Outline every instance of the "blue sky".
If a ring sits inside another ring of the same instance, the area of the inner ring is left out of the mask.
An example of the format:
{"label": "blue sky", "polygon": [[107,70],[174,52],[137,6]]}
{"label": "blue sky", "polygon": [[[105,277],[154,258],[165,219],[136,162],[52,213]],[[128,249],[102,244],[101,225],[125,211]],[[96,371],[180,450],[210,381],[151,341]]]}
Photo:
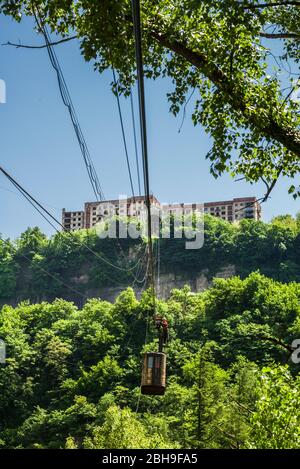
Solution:
{"label": "blue sky", "polygon": [[[62,103],[54,71],[51,67],[46,50],[22,49],[0,46],[0,79],[5,80],[7,89],[7,103],[0,105],[1,138],[0,143],[1,153],[0,164],[47,207],[54,215],[60,218],[62,206],[70,210],[81,210],[85,201],[93,200],[93,194],[68,112]],[[169,113],[166,93],[172,89],[172,85],[168,80],[146,81],[146,94],[150,168],[150,188],[161,202],[201,202],[221,200],[244,196],[263,196],[264,188],[262,184],[252,185],[242,182],[236,182],[226,175],[216,180],[209,174],[209,162],[204,159],[211,145],[210,139],[200,127],[194,127],[190,118],[192,106],[188,107],[187,114],[182,130],[178,132],[183,114],[176,118]],[[72,41],[56,47],[56,52],[60,61],[84,134],[106,198],[117,198],[119,194],[130,194],[130,190],[116,100],[110,89],[111,73],[107,72],[101,75],[93,70],[92,64],[86,63],[80,54],[78,43]],[[0,174],[0,232],[2,236],[15,238],[29,226],[39,226],[46,234],[52,234],[53,230],[16,191],[4,177]],[[41,40],[33,30],[33,21],[26,19],[20,24],[2,16],[0,20],[0,43],[19,41],[26,44],[41,44]],[[281,180],[268,202],[263,205],[263,220],[269,220],[275,215],[287,213],[295,214],[300,208],[300,203],[287,194],[289,181]],[[136,186],[135,160],[130,115],[129,100],[122,100],[128,144]]]}

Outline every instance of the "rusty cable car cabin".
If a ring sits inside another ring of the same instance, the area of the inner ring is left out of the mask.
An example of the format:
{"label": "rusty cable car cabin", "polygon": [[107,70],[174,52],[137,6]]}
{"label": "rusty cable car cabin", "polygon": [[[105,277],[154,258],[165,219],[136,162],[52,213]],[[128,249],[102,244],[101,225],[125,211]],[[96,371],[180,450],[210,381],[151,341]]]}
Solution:
{"label": "rusty cable car cabin", "polygon": [[149,352],[144,354],[143,363],[142,379],[141,388],[141,393],[149,395],[164,395],[166,387],[166,354],[162,352]]}
{"label": "rusty cable car cabin", "polygon": [[164,352],[164,348],[167,344],[169,336],[168,331],[168,321],[164,318],[160,316],[155,316],[153,321],[158,332],[158,352],[148,352],[144,354],[143,361],[141,388],[141,394],[152,395],[164,395],[166,388],[166,355]]}

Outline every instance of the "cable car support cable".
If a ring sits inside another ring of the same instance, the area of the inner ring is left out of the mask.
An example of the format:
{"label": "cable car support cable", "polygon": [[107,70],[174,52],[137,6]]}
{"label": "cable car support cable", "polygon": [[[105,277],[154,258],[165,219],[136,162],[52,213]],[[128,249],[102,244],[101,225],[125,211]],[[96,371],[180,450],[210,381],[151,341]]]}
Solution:
{"label": "cable car support cable", "polygon": [[35,14],[36,22],[40,31],[44,37],[50,61],[52,66],[56,72],[60,92],[63,103],[68,109],[69,113],[80,148],[95,197],[97,201],[101,201],[105,199],[99,179],[95,168],[86,142],[77,116],[69,90],[62,71],[61,67],[54,49],[51,45],[51,39],[47,28],[39,14]]}
{"label": "cable car support cable", "polygon": [[[40,209],[46,214],[62,228],[65,233],[77,240],[73,232],[65,230],[65,228],[59,220],[55,217],[33,196],[23,187],[6,171],[0,166],[0,170],[10,181],[17,189],[31,204],[43,217],[55,230],[58,234],[61,231],[53,225],[47,217],[42,214],[39,209]],[[139,259],[135,265],[129,268],[123,268],[118,266],[114,264],[104,257],[100,255],[88,246],[85,242],[81,244],[96,257],[108,265],[118,270],[127,272],[128,273],[132,271],[140,264],[141,260]]]}
{"label": "cable car support cable", "polygon": [[130,183],[132,194],[135,203],[135,196],[133,183],[131,170],[128,152],[126,139],[124,126],[121,108],[120,101],[119,93],[119,89],[114,68],[112,68],[113,78],[116,95],[118,111],[121,127],[123,141],[126,159],[128,172]]}
{"label": "cable car support cable", "polygon": [[[152,290],[153,308],[155,322],[159,335],[159,352],[149,352],[144,354],[141,385],[141,393],[152,395],[164,395],[166,386],[166,356],[163,352],[163,347],[166,343],[166,335],[168,332],[168,324],[165,318],[157,318],[156,313],[155,282],[154,275],[155,268],[154,263],[152,235],[151,212],[149,181],[149,173],[146,120],[144,81],[141,34],[140,4],[139,0],[131,0],[132,8],[133,25],[135,42],[135,49],[138,89],[140,126],[142,149],[144,182],[148,219],[148,239],[149,271],[148,280]],[[146,339],[148,331],[148,316],[147,318]],[[139,405],[140,395],[139,397],[137,411]]]}

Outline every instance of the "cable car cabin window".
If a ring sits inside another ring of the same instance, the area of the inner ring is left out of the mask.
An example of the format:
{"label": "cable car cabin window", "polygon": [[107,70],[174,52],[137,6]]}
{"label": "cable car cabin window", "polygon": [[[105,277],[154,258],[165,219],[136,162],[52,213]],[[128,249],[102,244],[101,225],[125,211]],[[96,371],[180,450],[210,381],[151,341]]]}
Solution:
{"label": "cable car cabin window", "polygon": [[144,355],[142,376],[141,391],[142,394],[157,395],[163,395],[165,391],[166,383],[166,354],[159,352],[151,352]]}
{"label": "cable car cabin window", "polygon": [[148,368],[153,368],[153,356],[149,356],[148,359]]}

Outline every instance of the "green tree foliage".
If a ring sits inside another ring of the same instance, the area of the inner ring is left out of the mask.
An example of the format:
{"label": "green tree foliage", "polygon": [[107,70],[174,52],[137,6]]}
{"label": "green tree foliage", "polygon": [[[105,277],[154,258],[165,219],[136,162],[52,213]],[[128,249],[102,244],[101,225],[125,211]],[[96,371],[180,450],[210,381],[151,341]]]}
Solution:
{"label": "green tree foliage", "polygon": [[[296,86],[292,81],[299,59],[299,8],[290,2],[263,2],[244,0],[144,0],[141,4],[142,8],[143,48],[146,74],[148,78],[169,77],[174,84],[174,89],[168,95],[171,111],[176,115],[189,98],[191,91],[195,90],[195,105],[192,118],[195,125],[201,124],[213,139],[213,145],[207,156],[211,162],[211,172],[216,177],[228,170],[232,174],[243,174],[250,183],[261,179],[266,183],[268,196],[280,175],[294,177],[299,171],[300,141],[299,102],[292,96]],[[24,15],[35,16],[39,22],[45,21],[60,37],[77,36],[83,56],[88,61],[92,61],[96,70],[101,72],[113,66],[119,72],[120,82],[119,88],[126,96],[135,78],[134,41],[130,0],[105,0],[98,2],[91,0],[21,0],[17,2],[0,0],[0,12],[20,22]],[[293,184],[289,190],[296,198],[299,194],[299,189]],[[273,58],[279,54],[279,60]],[[276,43],[281,40],[281,47]]]}
{"label": "green tree foliage", "polygon": [[18,264],[14,257],[14,253],[12,245],[9,242],[7,243],[0,240],[0,298],[4,298],[6,299],[13,296],[16,289],[17,279]]}
{"label": "green tree foliage", "polygon": [[227,280],[217,279],[208,291],[192,295],[189,288],[174,290],[168,300],[157,300],[157,310],[169,319],[171,340],[168,346],[168,387],[164,397],[140,395],[141,358],[144,351],[157,349],[158,341],[154,327],[149,328],[145,345],[145,322],[153,301],[146,290],[139,301],[130,288],[122,292],[113,304],[92,298],[80,309],[70,302],[60,299],[48,303],[32,304],[23,301],[16,307],[5,305],[0,312],[0,336],[7,343],[7,361],[0,369],[0,443],[3,448],[263,448],[296,448],[300,445],[298,403],[299,378],[297,364],[286,365],[291,353],[290,345],[299,331],[300,313],[299,309],[300,289],[297,283],[283,284],[255,272],[243,280],[237,277]]}
{"label": "green tree foliage", "polygon": [[249,446],[253,448],[276,449],[283,449],[298,448],[300,439],[300,429],[299,424],[300,416],[299,375],[295,378],[292,377],[287,367],[280,366],[272,367],[264,368],[260,377],[259,396],[255,411],[251,418],[251,431],[250,435]]}
{"label": "green tree foliage", "polygon": [[109,407],[105,413],[103,425],[94,429],[91,437],[84,439],[84,447],[90,449],[111,449],[116,448],[123,449],[146,448],[172,448],[177,447],[170,442],[164,440],[162,436],[154,431],[150,431],[150,424],[148,427],[139,420],[129,408],[121,408],[115,405]]}
{"label": "green tree foliage", "polygon": [[[60,233],[48,239],[37,229],[28,230],[14,243],[0,241],[0,302],[5,303],[29,299],[36,302],[47,300],[52,301],[57,297],[73,300],[80,306],[83,300],[81,295],[98,296],[104,288],[137,285],[137,280],[145,268],[145,241],[141,239],[100,239],[94,230],[81,230],[71,235],[67,233]],[[204,246],[197,250],[185,249],[185,239],[163,238],[155,242],[160,244],[160,266],[162,274],[176,274],[183,275],[187,281],[194,282],[199,274],[205,274],[210,281],[224,266],[233,265],[237,274],[244,278],[252,272],[258,270],[263,274],[281,282],[300,281],[300,226],[297,220],[288,215],[274,218],[270,224],[261,221],[243,220],[238,224],[233,224],[209,215],[204,216]],[[125,321],[130,322],[135,314],[135,309],[133,300],[132,311]],[[103,261],[103,257],[109,262],[122,269],[116,269]],[[188,304],[193,304],[192,294],[187,303],[187,316],[189,309]],[[120,299],[120,318],[123,322],[121,313],[122,302]],[[66,289],[66,283],[75,290]]]}

